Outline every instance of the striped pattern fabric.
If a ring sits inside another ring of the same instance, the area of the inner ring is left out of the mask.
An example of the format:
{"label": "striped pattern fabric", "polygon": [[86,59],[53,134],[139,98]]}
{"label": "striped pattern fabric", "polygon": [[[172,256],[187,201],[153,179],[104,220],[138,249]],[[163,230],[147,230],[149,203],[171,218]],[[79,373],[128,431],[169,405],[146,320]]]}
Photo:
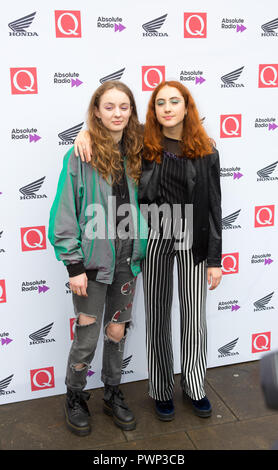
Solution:
{"label": "striped pattern fabric", "polygon": [[149,393],[152,398],[163,401],[169,400],[173,394],[174,381],[172,339],[171,318],[171,312],[173,293],[173,272],[175,256],[177,260],[179,301],[180,305],[180,327],[181,367],[181,386],[184,392],[192,399],[199,400],[205,396],[204,383],[206,368],[207,351],[206,304],[207,283],[206,278],[206,265],[204,261],[194,267],[192,251],[184,249],[181,242],[178,249],[175,238],[163,239],[161,234],[154,239],[154,230],[150,229],[149,234],[146,257],[143,263],[143,280],[145,303],[147,352],[149,375]]}
{"label": "striped pattern fabric", "polygon": [[163,156],[161,172],[160,188],[161,198],[160,203],[164,203],[166,202],[172,204],[182,203],[186,203],[186,174],[187,158],[179,157],[175,154],[170,152],[163,151]]}

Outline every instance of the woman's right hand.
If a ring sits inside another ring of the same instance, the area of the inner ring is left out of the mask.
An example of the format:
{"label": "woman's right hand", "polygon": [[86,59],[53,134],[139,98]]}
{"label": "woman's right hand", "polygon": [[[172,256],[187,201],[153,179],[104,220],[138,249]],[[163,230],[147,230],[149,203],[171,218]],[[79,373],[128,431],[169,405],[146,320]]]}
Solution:
{"label": "woman's right hand", "polygon": [[91,141],[89,131],[85,130],[81,130],[78,134],[75,140],[74,144],[74,148],[75,156],[77,157],[81,156],[80,157],[83,162],[86,161],[87,163],[91,161],[92,153],[91,145]]}
{"label": "woman's right hand", "polygon": [[82,274],[75,276],[69,278],[70,288],[73,293],[82,296],[88,297],[87,290],[88,283],[88,279],[86,273],[82,273]]}

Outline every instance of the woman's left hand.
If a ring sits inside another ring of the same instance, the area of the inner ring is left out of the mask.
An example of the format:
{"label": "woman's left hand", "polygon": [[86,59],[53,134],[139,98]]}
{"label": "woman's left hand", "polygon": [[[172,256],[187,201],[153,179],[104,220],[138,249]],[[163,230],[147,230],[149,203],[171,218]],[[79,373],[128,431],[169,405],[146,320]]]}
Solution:
{"label": "woman's left hand", "polygon": [[209,290],[213,290],[220,284],[222,277],[222,271],[220,267],[210,267],[208,268],[207,269],[207,279],[209,286],[210,284]]}

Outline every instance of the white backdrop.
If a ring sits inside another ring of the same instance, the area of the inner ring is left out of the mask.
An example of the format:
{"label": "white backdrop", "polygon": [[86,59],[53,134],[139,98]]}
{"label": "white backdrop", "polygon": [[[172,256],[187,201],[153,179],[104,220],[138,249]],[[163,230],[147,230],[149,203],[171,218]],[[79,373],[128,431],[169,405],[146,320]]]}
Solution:
{"label": "white backdrop", "polygon": [[[235,0],[231,3],[214,0],[164,1],[97,1],[50,0],[46,3],[16,0],[8,3],[1,16],[1,94],[4,147],[1,158],[0,199],[1,216],[0,227],[0,404],[65,393],[64,379],[67,357],[72,339],[73,310],[66,271],[62,263],[58,263],[47,238],[49,211],[55,194],[63,157],[70,147],[77,132],[86,119],[87,107],[93,91],[109,76],[120,78],[134,91],[140,119],[143,123],[151,90],[162,78],[179,80],[189,87],[205,120],[206,129],[216,142],[221,158],[221,180],[223,199],[223,281],[216,291],[208,292],[207,309],[208,331],[208,366],[212,367],[258,359],[267,351],[277,349],[277,205],[278,157],[277,151],[278,29],[278,14],[277,1],[260,2]],[[134,327],[127,341],[122,382],[145,379],[147,375],[145,347],[145,328],[142,279],[139,275],[134,306]],[[179,308],[176,290],[172,313],[175,357],[175,371],[179,373]],[[100,379],[102,347],[101,340],[88,376],[88,389],[102,386]]]}

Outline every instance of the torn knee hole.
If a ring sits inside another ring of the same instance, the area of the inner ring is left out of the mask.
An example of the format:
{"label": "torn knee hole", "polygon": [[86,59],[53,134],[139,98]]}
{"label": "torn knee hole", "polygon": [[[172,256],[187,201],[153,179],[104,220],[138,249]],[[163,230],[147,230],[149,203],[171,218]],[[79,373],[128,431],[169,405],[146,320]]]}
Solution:
{"label": "torn knee hole", "polygon": [[126,322],[118,324],[112,323],[111,324],[110,322],[106,328],[106,334],[107,338],[115,342],[120,342],[126,335],[127,330],[130,326],[130,322]]}
{"label": "torn knee hole", "polygon": [[75,364],[71,364],[71,368],[75,371],[82,371],[88,367],[88,364],[84,363],[79,363]]}
{"label": "torn knee hole", "polygon": [[81,326],[86,326],[92,324],[96,322],[96,317],[91,316],[81,313],[80,313],[78,317],[77,324]]}

